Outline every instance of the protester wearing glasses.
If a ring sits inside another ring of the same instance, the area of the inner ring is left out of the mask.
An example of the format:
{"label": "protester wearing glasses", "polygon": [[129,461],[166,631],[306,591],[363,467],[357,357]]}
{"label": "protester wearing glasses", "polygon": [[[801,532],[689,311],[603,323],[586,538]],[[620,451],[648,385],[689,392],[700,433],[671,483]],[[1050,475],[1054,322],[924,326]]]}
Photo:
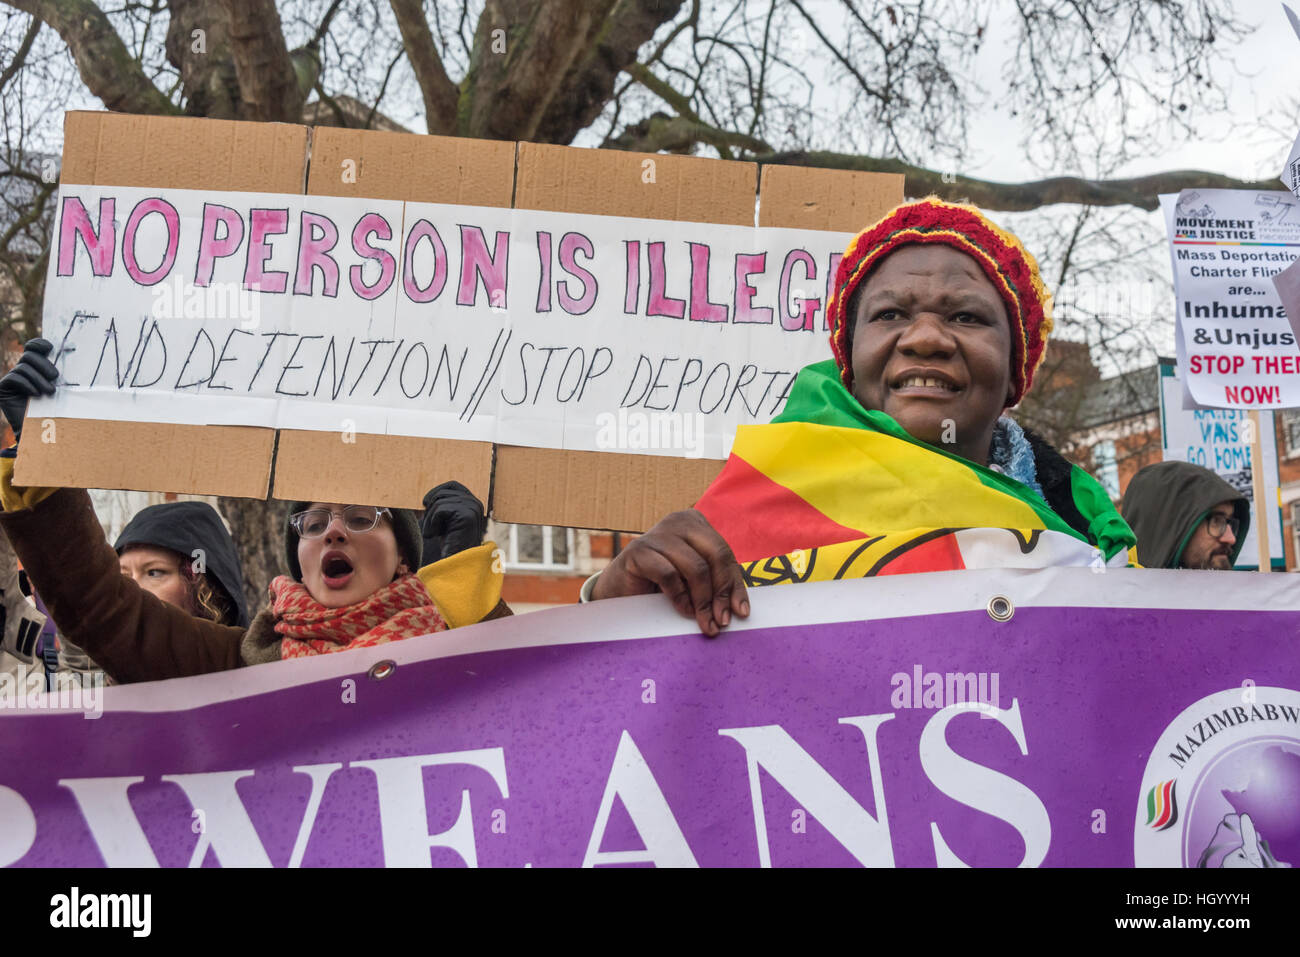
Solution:
{"label": "protester wearing glasses", "polygon": [[[289,507],[285,528],[285,562],[291,574],[272,581],[269,604],[245,627],[197,617],[192,609],[159,597],[122,570],[119,555],[105,540],[86,491],[13,486],[14,449],[0,453],[0,525],[64,636],[83,649],[116,682],[135,682],[187,676],[279,660],[346,650],[434,633],[511,613],[500,597],[503,573],[492,544],[482,542],[486,526],[482,505],[462,486],[449,482],[429,492],[422,522],[409,512],[366,504],[301,502]],[[48,342],[34,339],[13,371],[0,380],[0,407],[19,440],[29,397],[53,394],[57,377]]]}
{"label": "protester wearing glasses", "polygon": [[276,577],[270,585],[271,605],[259,614],[242,641],[241,656],[247,664],[370,646],[407,637],[444,631],[448,626],[422,581],[412,572],[419,566],[422,544],[417,523],[409,512],[372,506],[300,502],[290,507],[285,528],[285,559],[292,575]]}
{"label": "protester wearing glasses", "polygon": [[1250,511],[1247,499],[1214,472],[1191,463],[1171,461],[1149,466],[1139,471],[1130,482],[1122,503],[1122,512],[1137,536],[1139,561],[1144,567],[1232,570],[1249,528]]}

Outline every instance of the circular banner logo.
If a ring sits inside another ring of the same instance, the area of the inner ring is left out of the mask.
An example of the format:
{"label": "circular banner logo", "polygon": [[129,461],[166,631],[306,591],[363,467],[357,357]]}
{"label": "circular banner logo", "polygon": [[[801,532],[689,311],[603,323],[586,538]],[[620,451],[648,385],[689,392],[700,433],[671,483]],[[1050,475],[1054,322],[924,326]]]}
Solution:
{"label": "circular banner logo", "polygon": [[1300,691],[1270,687],[1257,687],[1248,681],[1244,686],[1205,697],[1182,712],[1162,733],[1148,760],[1141,787],[1135,823],[1134,866],[1300,868]]}

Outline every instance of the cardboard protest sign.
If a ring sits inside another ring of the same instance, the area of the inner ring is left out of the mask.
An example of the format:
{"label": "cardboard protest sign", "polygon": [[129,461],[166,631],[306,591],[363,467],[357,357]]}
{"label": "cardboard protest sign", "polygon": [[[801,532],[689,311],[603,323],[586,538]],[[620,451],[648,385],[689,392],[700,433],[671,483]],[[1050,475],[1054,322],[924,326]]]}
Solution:
{"label": "cardboard protest sign", "polygon": [[[195,424],[241,424],[461,439],[595,451],[603,448],[723,459],[736,425],[768,420],[778,412],[798,370],[826,354],[824,314],[840,253],[851,234],[692,224],[690,238],[666,221],[436,204],[247,193],[66,186],[60,192],[55,248],[45,295],[45,330],[65,382],[56,397],[36,404],[33,413]],[[649,423],[650,444],[627,440],[627,419]],[[659,418],[679,427],[668,443],[657,442]]]}
{"label": "cardboard protest sign", "polygon": [[[760,192],[759,219],[760,226],[852,232],[873,221],[902,201],[902,176],[856,174],[804,168],[764,167],[757,179],[753,165],[682,156],[577,149],[524,143],[519,146],[516,206],[587,214],[616,209],[647,218],[741,224],[753,222],[753,194]],[[492,509],[499,520],[645,530],[669,512],[691,506],[722,466],[714,460],[615,455],[498,445]]]}
{"label": "cardboard protest sign", "polygon": [[[1183,388],[1173,364],[1161,363],[1160,368],[1160,405],[1163,461],[1184,461],[1212,470],[1250,501],[1251,526],[1239,552],[1237,569],[1258,568],[1258,534],[1261,521],[1267,520],[1271,567],[1285,570],[1283,539],[1278,495],[1279,479],[1276,443],[1270,440],[1274,434],[1273,412],[1259,412],[1259,430],[1265,441],[1256,444],[1250,432],[1255,428],[1247,411],[1231,409],[1182,409],[1181,397]],[[1263,508],[1255,501],[1253,447],[1262,449]]]}
{"label": "cardboard protest sign", "polygon": [[1300,201],[1283,192],[1219,190],[1185,190],[1176,197],[1161,197],[1170,239],[1175,289],[1178,363],[1184,377],[1188,407],[1262,409],[1300,406],[1300,349],[1271,279],[1300,256]]}
{"label": "cardboard protest sign", "polygon": [[[1297,136],[1285,163],[1280,179],[1295,196],[1300,197],[1300,136]],[[1300,39],[1300,20],[1290,6],[1284,3],[1283,8],[1287,18],[1298,39]]]}
{"label": "cardboard protest sign", "polygon": [[1300,198],[1300,136],[1297,136],[1285,164],[1283,174],[1279,177],[1293,194]]}
{"label": "cardboard protest sign", "polygon": [[[70,111],[65,118],[65,146],[60,178],[63,183],[289,192],[300,188],[307,167],[307,128],[294,126]],[[27,441],[15,467],[16,480],[25,484],[71,485],[265,497],[269,490],[276,435],[271,430],[242,427],[223,428],[47,418],[42,418],[41,442]]]}
{"label": "cardboard protest sign", "polygon": [[[824,315],[833,270],[848,235],[826,231],[845,214],[818,211],[811,231],[779,228],[782,189],[774,188],[764,226],[754,227],[755,166],[521,144],[516,172],[507,145],[326,130],[313,161],[309,194],[123,186],[109,178],[87,186],[63,180],[46,296],[45,330],[66,383],[54,400],[33,405],[36,416],[209,426],[239,424],[286,430],[275,495],[337,500],[367,489],[383,503],[416,504],[432,476],[378,476],[383,460],[456,461],[472,473],[459,478],[484,497],[492,443],[553,453],[499,457],[501,490],[574,471],[573,453],[598,452],[723,459],[736,424],[771,419],[799,368],[825,354]],[[557,503],[567,524],[640,528],[671,506],[688,505],[718,467],[622,465],[598,457],[597,477],[622,487],[629,471],[685,486],[612,512],[570,506],[593,499],[574,487],[534,494],[526,514],[514,515],[511,493],[495,504],[501,519],[553,523]],[[833,175],[852,201],[842,208],[869,221],[898,200],[898,178]],[[20,479],[41,483],[60,454],[41,449],[20,465]],[[416,157],[438,173],[404,178]],[[69,122],[69,151],[88,149]],[[682,207],[691,192],[708,201]],[[305,433],[333,433],[335,443]]]}
{"label": "cardboard protest sign", "polygon": [[[377,647],[193,678],[104,689],[64,706],[92,710],[53,714],[35,697],[0,695],[0,864],[26,866],[565,866],[652,863],[661,866],[1300,866],[1300,676],[1295,663],[1300,597],[1284,576],[1235,576],[1231,588],[1218,586],[1225,573],[1060,569],[949,572],[755,589],[751,618],[706,641],[658,595],[548,611]],[[992,618],[995,596],[1012,612]]]}

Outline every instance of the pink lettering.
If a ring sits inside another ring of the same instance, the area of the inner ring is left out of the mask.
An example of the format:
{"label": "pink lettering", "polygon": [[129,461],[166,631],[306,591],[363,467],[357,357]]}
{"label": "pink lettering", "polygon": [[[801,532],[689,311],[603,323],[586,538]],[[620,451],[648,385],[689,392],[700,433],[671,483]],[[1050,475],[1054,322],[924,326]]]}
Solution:
{"label": "pink lettering", "polygon": [[[123,233],[123,261],[129,275],[138,285],[151,286],[162,280],[170,271],[174,263],[179,241],[179,215],[171,204],[160,198],[151,198],[142,201],[136,205],[129,217]],[[145,216],[156,213],[162,216],[167,230],[167,244],[160,263],[154,270],[144,270],[138,263],[136,252],[136,234]]]}
{"label": "pink lettering", "polygon": [[[219,204],[205,203],[201,230],[198,259],[196,264],[194,285],[205,287],[210,284],[216,261],[234,254],[242,242],[244,234],[243,219],[235,209]],[[217,225],[225,225],[224,235],[217,236]]]}
{"label": "pink lettering", "polygon": [[[833,297],[837,274],[843,257],[843,253],[831,253],[827,273],[827,283],[824,301],[829,304]],[[829,308],[823,316],[823,331],[830,331]]]}
{"label": "pink lettering", "polygon": [[497,231],[495,235],[495,251],[489,254],[483,232],[479,227],[460,225],[461,245],[461,271],[457,297],[457,305],[471,306],[476,303],[478,278],[482,279],[491,307],[506,307],[506,285],[508,260],[509,232]]}
{"label": "pink lettering", "polygon": [[635,240],[625,241],[626,253],[626,272],[624,313],[632,315],[636,314],[639,301],[640,263],[640,242]]}
{"label": "pink lettering", "polygon": [[259,290],[266,293],[284,293],[288,283],[288,272],[266,270],[265,265],[272,252],[267,242],[268,237],[288,233],[288,209],[253,208],[250,212],[250,234],[244,280],[245,288]]}
{"label": "pink lettering", "polygon": [[727,322],[728,312],[726,305],[714,303],[709,300],[709,272],[711,251],[708,245],[699,243],[689,243],[692,269],[691,270],[690,317],[691,321]]}
{"label": "pink lettering", "polygon": [[576,255],[581,252],[589,263],[594,257],[594,248],[590,239],[584,235],[570,231],[562,237],[559,249],[559,265],[583,286],[583,294],[579,297],[572,296],[568,279],[559,282],[557,293],[560,305],[569,315],[579,315],[587,313],[592,307],[597,297],[598,289],[595,277],[587,270],[576,263]]}
{"label": "pink lettering", "polygon": [[[413,302],[421,303],[435,300],[443,290],[447,277],[447,255],[444,243],[435,227],[429,221],[421,219],[408,232],[405,245],[403,271],[403,288],[408,298]],[[427,239],[433,252],[434,266],[432,279],[426,287],[421,288],[416,281],[413,271],[413,264],[416,248],[421,239]]]}
{"label": "pink lettering", "polygon": [[790,251],[784,262],[779,285],[779,297],[782,328],[787,331],[812,330],[814,317],[821,304],[821,300],[802,296],[803,287],[797,285],[793,290],[797,297],[793,311],[788,311],[791,304],[791,288],[793,268],[796,263],[802,263],[805,268],[805,280],[815,280],[817,275],[815,263],[811,255],[806,250],[796,249]]}
{"label": "pink lettering", "polygon": [[75,261],[75,243],[79,237],[90,258],[92,274],[96,276],[110,276],[113,270],[115,239],[115,198],[101,198],[99,209],[99,230],[95,230],[81,200],[73,195],[64,198],[60,225],[57,276],[73,276]]}
{"label": "pink lettering", "polygon": [[766,254],[737,254],[735,258],[735,294],[733,310],[734,323],[765,323],[769,324],[773,322],[773,309],[769,307],[753,307],[753,298],[758,290],[748,282],[751,276],[761,274],[765,271]]}
{"label": "pink lettering", "polygon": [[685,313],[685,301],[665,296],[666,280],[664,258],[664,242],[648,243],[647,250],[649,265],[649,287],[647,309],[647,315],[682,319]]}
{"label": "pink lettering", "polygon": [[395,257],[387,250],[373,246],[369,240],[372,234],[385,241],[391,240],[393,233],[390,225],[384,217],[377,213],[368,213],[359,220],[352,233],[351,240],[354,251],[363,258],[376,260],[380,265],[380,278],[371,286],[364,283],[364,268],[362,264],[353,264],[349,270],[349,282],[355,294],[365,300],[374,300],[385,293],[393,281],[396,271]]}
{"label": "pink lettering", "polygon": [[552,250],[552,236],[550,232],[538,231],[537,238],[540,269],[540,275],[536,308],[536,312],[551,312],[551,272]]}
{"label": "pink lettering", "polygon": [[297,267],[293,293],[297,295],[313,295],[314,270],[320,269],[324,278],[324,296],[336,298],[339,278],[338,265],[330,254],[339,239],[336,225],[325,216],[304,210],[300,217],[300,234]]}

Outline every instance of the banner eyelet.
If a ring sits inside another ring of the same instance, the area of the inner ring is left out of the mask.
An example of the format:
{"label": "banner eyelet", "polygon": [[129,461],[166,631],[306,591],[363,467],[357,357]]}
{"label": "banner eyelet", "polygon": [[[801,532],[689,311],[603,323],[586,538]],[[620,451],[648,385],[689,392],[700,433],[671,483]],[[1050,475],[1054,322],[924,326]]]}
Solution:
{"label": "banner eyelet", "polygon": [[372,680],[379,681],[385,679],[395,672],[397,666],[395,661],[390,659],[386,659],[375,663],[368,671],[368,677]]}
{"label": "banner eyelet", "polygon": [[1003,622],[1009,621],[1014,615],[1015,609],[1010,599],[999,595],[990,599],[987,606],[987,612],[994,621]]}

